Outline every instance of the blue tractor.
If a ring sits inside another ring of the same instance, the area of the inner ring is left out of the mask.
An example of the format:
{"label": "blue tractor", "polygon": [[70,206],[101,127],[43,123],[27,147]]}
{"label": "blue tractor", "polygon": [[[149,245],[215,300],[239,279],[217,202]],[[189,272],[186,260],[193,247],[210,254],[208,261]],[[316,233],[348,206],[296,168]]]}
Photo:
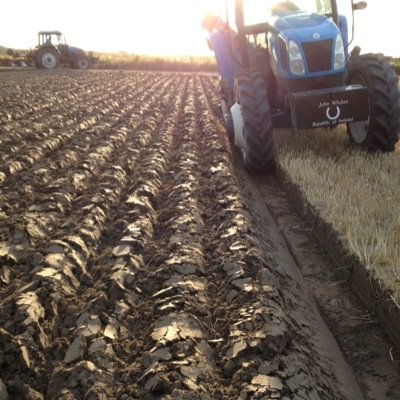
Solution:
{"label": "blue tractor", "polygon": [[61,64],[66,64],[77,69],[86,69],[90,68],[94,59],[91,54],[88,54],[82,49],[68,45],[63,34],[59,31],[40,31],[38,34],[38,45],[27,56],[28,62],[42,69],[52,69],[56,68]]}
{"label": "blue tractor", "polygon": [[349,52],[354,30],[354,11],[365,8],[367,4],[363,1],[356,3],[352,0],[348,0],[350,18],[338,13],[337,0],[299,0],[274,2],[270,0],[237,0],[226,5],[226,21],[214,16],[206,17],[202,25],[208,32],[208,43],[214,51],[220,76],[221,100],[226,129],[233,144],[241,149],[244,165],[251,172],[264,172],[274,168],[273,128],[329,128],[346,123],[350,140],[371,151],[393,151],[399,138],[400,112],[400,94],[397,75],[388,60],[381,54],[360,54],[360,48],[356,46]]}

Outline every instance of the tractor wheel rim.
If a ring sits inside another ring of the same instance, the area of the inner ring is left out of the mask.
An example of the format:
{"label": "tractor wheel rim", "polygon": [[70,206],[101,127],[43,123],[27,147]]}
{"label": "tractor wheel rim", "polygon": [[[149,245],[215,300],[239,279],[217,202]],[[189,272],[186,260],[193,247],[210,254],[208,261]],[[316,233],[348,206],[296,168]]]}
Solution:
{"label": "tractor wheel rim", "polygon": [[44,67],[47,68],[54,68],[57,64],[57,59],[55,55],[51,53],[44,53],[41,60]]}
{"label": "tractor wheel rim", "polygon": [[360,122],[357,122],[349,123],[349,129],[350,129],[353,140],[358,144],[362,144],[365,140],[367,136],[369,123],[364,121]]}
{"label": "tractor wheel rim", "polygon": [[[369,117],[367,121],[363,121],[350,123],[348,124],[351,135],[354,141],[358,144],[362,144],[366,139],[367,138],[370,119],[369,120]],[[353,84],[359,84],[363,86],[367,87],[367,85],[365,80],[361,74],[356,74],[353,78],[351,82]]]}

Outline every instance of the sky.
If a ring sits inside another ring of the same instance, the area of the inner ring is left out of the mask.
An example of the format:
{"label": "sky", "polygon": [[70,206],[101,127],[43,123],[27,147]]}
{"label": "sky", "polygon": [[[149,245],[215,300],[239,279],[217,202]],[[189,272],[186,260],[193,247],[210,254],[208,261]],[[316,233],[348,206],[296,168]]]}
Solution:
{"label": "sky", "polygon": [[[221,9],[220,3],[224,0],[51,0],[4,0],[1,8],[2,16],[0,27],[0,45],[13,48],[33,48],[36,44],[38,30],[60,30],[65,33],[68,44],[87,50],[109,52],[125,52],[135,54],[178,55],[212,55],[206,44],[205,35],[201,28],[201,19],[206,11],[212,9]],[[356,11],[356,37],[354,43],[360,46],[363,52],[381,52],[389,56],[400,57],[400,45],[398,41],[400,30],[399,22],[400,0],[367,0],[368,6],[366,10]]]}

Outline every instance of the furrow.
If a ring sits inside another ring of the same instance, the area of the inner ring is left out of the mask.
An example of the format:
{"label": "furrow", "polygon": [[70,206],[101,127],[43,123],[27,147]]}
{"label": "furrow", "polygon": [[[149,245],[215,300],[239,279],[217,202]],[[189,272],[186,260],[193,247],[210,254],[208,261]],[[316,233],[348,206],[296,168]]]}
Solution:
{"label": "furrow", "polygon": [[[82,146],[82,137],[77,137],[75,146],[76,150],[71,153],[67,153],[67,160],[62,155],[49,160],[44,164],[39,164],[30,174],[25,173],[22,179],[18,181],[14,180],[12,186],[6,186],[0,193],[3,204],[4,218],[9,220],[8,225],[12,225],[11,220],[17,220],[24,226],[30,242],[39,241],[50,235],[57,224],[70,213],[74,200],[97,184],[97,177],[122,147],[128,136],[134,134],[140,136],[140,130],[143,124],[142,107],[134,102],[125,102],[125,106],[111,117],[108,123],[103,122],[98,128],[99,133],[97,138],[94,133],[88,132],[87,137],[90,142],[86,146]],[[151,98],[152,104],[157,101],[151,97],[159,90],[165,90],[167,82],[159,82],[153,89],[142,93],[144,101]],[[12,239],[12,233],[6,230],[2,233],[5,238]]]}
{"label": "furrow", "polygon": [[[107,238],[106,242],[102,244],[99,257],[93,260],[90,269],[97,283],[96,290],[89,288],[80,295],[87,300],[87,306],[77,322],[73,337],[74,341],[80,340],[81,333],[85,332],[85,341],[88,345],[88,351],[83,355],[84,361],[74,360],[70,364],[69,369],[72,373],[67,375],[64,384],[64,390],[78,395],[74,389],[73,371],[78,370],[90,377],[82,390],[113,398],[122,396],[129,385],[121,384],[129,379],[127,372],[136,352],[135,345],[139,339],[132,331],[130,323],[133,314],[137,311],[142,291],[139,289],[137,281],[141,271],[145,268],[143,254],[152,240],[153,225],[155,220],[152,202],[157,197],[162,176],[164,174],[172,143],[171,131],[175,124],[182,100],[183,81],[175,80],[177,94],[172,95],[172,90],[162,101],[170,111],[164,113],[165,119],[162,124],[158,119],[152,141],[136,164],[132,182],[124,196],[123,217],[119,223],[124,226],[119,239]],[[59,375],[56,368],[48,389],[53,393],[61,388],[52,388],[55,378]],[[89,369],[92,362],[96,369]],[[113,228],[113,237],[117,234]],[[93,324],[98,327],[92,330]],[[103,310],[99,316],[99,309]],[[176,102],[171,101],[176,97]],[[74,308],[65,304],[70,309]],[[74,345],[72,340],[70,347]]]}
{"label": "furrow", "polygon": [[162,188],[158,205],[158,222],[155,234],[155,254],[147,261],[148,273],[142,281],[140,286],[153,304],[147,339],[144,338],[140,351],[144,355],[136,361],[137,367],[131,372],[130,379],[135,383],[129,394],[137,398],[149,399],[153,396],[178,398],[189,395],[191,399],[200,398],[211,398],[209,394],[215,383],[212,351],[208,341],[210,337],[209,310],[206,294],[207,281],[205,273],[204,251],[202,247],[203,222],[197,199],[199,188],[199,166],[201,162],[196,144],[196,138],[199,133],[196,126],[193,91],[193,81],[191,77],[190,84],[178,130],[174,132],[174,146],[177,150],[170,162],[175,167],[169,171]]}
{"label": "furrow", "polygon": [[[2,108],[0,112],[0,121],[5,122],[17,121],[25,125],[34,122],[43,118],[43,114],[53,115],[63,111],[69,113],[65,106],[71,103],[75,103],[75,98],[80,98],[84,101],[83,106],[89,103],[91,99],[99,97],[107,87],[111,89],[116,82],[112,83],[107,82],[99,85],[105,75],[93,73],[89,75],[92,79],[88,79],[88,75],[65,74],[58,74],[52,78],[45,76],[38,79],[29,78],[29,89],[23,84],[17,81],[12,81],[13,91],[6,87],[12,85],[7,81],[0,81]],[[47,90],[43,91],[43,85],[45,81],[46,89]],[[12,96],[6,95],[12,91]],[[37,95],[40,90],[41,96]],[[31,83],[36,81],[36,85]]]}
{"label": "furrow", "polygon": [[[208,186],[216,195],[215,214],[210,217],[213,234],[212,257],[209,261],[215,268],[216,275],[220,277],[221,284],[215,294],[215,301],[219,306],[214,314],[215,328],[224,339],[218,349],[229,387],[236,387],[242,399],[263,397],[282,398],[286,395],[299,399],[337,399],[344,398],[335,387],[336,381],[331,379],[332,373],[326,355],[312,339],[314,327],[312,321],[300,317],[307,307],[306,303],[297,302],[296,295],[299,290],[294,281],[279,265],[284,260],[277,259],[273,250],[273,243],[260,243],[250,215],[246,211],[228,151],[215,152],[215,147],[223,149],[227,147],[227,140],[224,131],[216,129],[215,118],[208,102],[212,97],[203,86],[201,92],[196,96],[201,104],[202,126],[205,133],[203,143],[206,162],[215,167],[210,169],[209,179],[212,184]],[[281,287],[289,288],[283,294]]]}
{"label": "furrow", "polygon": [[[115,99],[118,95],[126,92],[126,86],[124,88],[111,92],[103,97],[102,102],[94,100],[94,105],[87,105],[84,110],[79,112],[72,106],[73,112],[69,118],[65,113],[61,117],[61,121],[56,121],[54,128],[48,126],[48,120],[45,125],[42,123],[30,124],[26,129],[32,137],[25,140],[13,132],[13,143],[18,143],[18,145],[4,146],[3,162],[0,172],[0,183],[4,182],[7,178],[16,174],[30,167],[39,161],[44,159],[45,156],[52,153],[66,145],[73,138],[89,129],[94,129],[105,117],[109,118],[118,111],[121,106],[118,100],[110,102],[110,97]],[[78,98],[75,98],[75,104],[79,105]],[[32,127],[37,130],[33,132]]]}
{"label": "furrow", "polygon": [[[146,124],[140,135],[133,136],[120,156],[119,163],[106,169],[99,178],[97,192],[80,207],[80,213],[75,213],[76,225],[64,227],[67,235],[55,236],[48,244],[43,255],[38,254],[38,266],[24,278],[28,283],[22,287],[23,282],[14,282],[14,292],[1,305],[4,329],[0,334],[0,340],[7,344],[8,352],[21,362],[16,364],[17,369],[23,366],[29,370],[29,377],[34,376],[44,383],[46,379],[46,359],[43,359],[43,352],[51,356],[62,344],[57,341],[59,316],[58,306],[63,298],[73,299],[80,285],[91,282],[91,275],[87,268],[87,262],[94,252],[106,227],[107,218],[120,201],[125,187],[129,180],[127,173],[134,167],[133,157],[140,155],[142,149],[150,144],[155,125],[150,123],[151,129],[146,132]],[[158,112],[152,110],[151,102],[147,101],[139,111],[145,117],[152,119],[151,115]],[[12,323],[10,316],[15,316]],[[21,319],[15,318],[17,313]],[[158,113],[158,120],[162,115]]]}

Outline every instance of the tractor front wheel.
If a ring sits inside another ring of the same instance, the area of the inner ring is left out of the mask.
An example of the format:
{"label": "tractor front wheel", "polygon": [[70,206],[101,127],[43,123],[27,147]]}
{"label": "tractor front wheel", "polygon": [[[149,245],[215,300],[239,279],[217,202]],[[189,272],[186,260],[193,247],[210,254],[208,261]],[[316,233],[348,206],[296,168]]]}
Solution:
{"label": "tractor front wheel", "polygon": [[36,59],[36,64],[37,64],[39,68],[48,69],[53,69],[58,67],[60,62],[60,58],[58,53],[56,49],[50,48],[43,48],[38,51]]}
{"label": "tractor front wheel", "polygon": [[389,152],[394,150],[399,137],[398,133],[400,120],[400,92],[398,84],[398,78],[391,64],[381,54],[367,54],[358,56],[350,62],[348,81],[349,84],[360,84],[368,88],[369,94],[369,120],[362,122],[348,123],[348,133],[351,140],[357,144],[372,151],[384,151]]}
{"label": "tractor front wheel", "polygon": [[85,69],[83,70],[89,69],[90,65],[90,61],[88,57],[84,54],[83,54],[75,57],[73,64],[74,68],[79,69]]}
{"label": "tractor front wheel", "polygon": [[254,173],[262,173],[273,169],[274,165],[273,142],[273,131],[271,114],[268,99],[265,81],[261,73],[254,72],[239,74],[235,82],[235,93],[237,102],[240,106],[241,114],[243,121],[243,133],[245,145],[242,151],[244,165],[249,172]]}

